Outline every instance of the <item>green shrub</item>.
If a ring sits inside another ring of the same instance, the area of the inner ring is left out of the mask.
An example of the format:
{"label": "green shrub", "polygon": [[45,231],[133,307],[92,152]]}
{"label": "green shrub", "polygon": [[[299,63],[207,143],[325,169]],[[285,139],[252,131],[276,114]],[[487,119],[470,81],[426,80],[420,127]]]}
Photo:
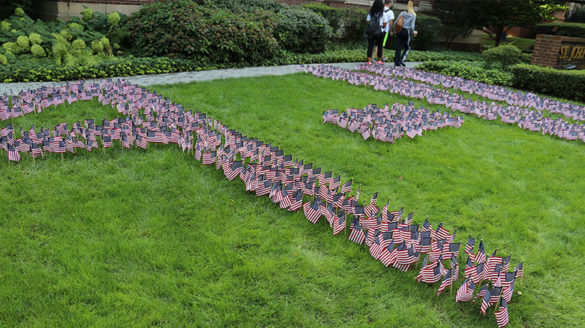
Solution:
{"label": "green shrub", "polygon": [[94,15],[93,10],[89,8],[84,8],[81,13],[82,15],[82,19],[87,22],[92,20]]}
{"label": "green shrub", "polygon": [[9,62],[8,61],[5,55],[1,54],[0,55],[0,64],[5,65]]}
{"label": "green shrub", "polygon": [[2,21],[1,23],[0,21],[0,29],[6,31],[10,31],[11,29],[11,25],[10,23],[6,21]]}
{"label": "green shrub", "polygon": [[522,51],[517,47],[513,45],[499,45],[501,46],[491,48],[483,52],[486,62],[487,67],[491,67],[497,63],[501,64],[504,69],[506,69],[512,65],[521,63],[523,60]]}
{"label": "green shrub", "polygon": [[12,42],[7,42],[3,43],[2,47],[8,51],[12,53],[16,53],[17,51],[17,47],[16,43]]}
{"label": "green shrub", "polygon": [[30,33],[29,36],[29,41],[33,44],[41,45],[40,44],[42,43],[42,39],[40,34],[36,33]]}
{"label": "green shrub", "polygon": [[286,50],[294,52],[302,53],[306,52],[311,53],[323,52],[332,36],[332,30],[326,19],[312,11],[307,9],[295,8],[285,8],[279,12],[281,18],[277,24],[277,37],[280,43]]}
{"label": "green shrub", "polygon": [[72,44],[73,48],[77,50],[82,50],[86,48],[86,45],[84,41],[80,39],[77,39],[72,42]]}
{"label": "green shrub", "polygon": [[33,55],[33,56],[37,58],[41,58],[46,56],[46,53],[43,47],[37,44],[33,44],[31,47],[31,52]]}
{"label": "green shrub", "polygon": [[345,42],[358,41],[363,39],[363,33],[367,11],[362,9],[344,8],[340,8],[318,4],[308,4],[303,6],[323,16],[327,20],[333,31],[333,35],[336,40]]}
{"label": "green shrub", "polygon": [[113,12],[107,16],[107,20],[109,25],[112,26],[116,26],[120,21],[120,16],[118,12]]}
{"label": "green shrub", "polygon": [[420,51],[414,50],[409,52],[407,59],[414,62],[421,61],[419,62],[436,61],[484,61],[484,56],[480,53],[473,52],[451,51]]}
{"label": "green shrub", "polygon": [[30,50],[30,44],[29,40],[27,36],[22,35],[17,37],[16,44],[17,52],[13,52],[16,54],[17,53],[28,53]]}
{"label": "green shrub", "polygon": [[95,54],[103,53],[104,48],[103,44],[99,41],[95,41],[95,40],[91,42],[92,51],[93,50]]}
{"label": "green shrub", "polygon": [[411,40],[412,44],[412,48],[418,50],[427,50],[431,49],[435,47],[437,43],[439,32],[441,29],[441,21],[437,17],[418,14],[416,20],[415,28],[418,32],[418,35]]}
{"label": "green shrub", "polygon": [[[58,81],[101,78],[150,74],[155,74],[187,71],[202,70],[192,61],[160,57],[158,58],[140,58],[110,59],[91,65],[58,66],[42,59],[37,62],[30,62],[18,64],[14,64],[0,65],[0,82],[25,82],[48,81]],[[217,68],[212,66],[206,68]]]}
{"label": "green shrub", "polygon": [[578,23],[556,22],[551,23],[547,23],[539,24],[535,25],[532,31],[533,37],[537,34],[544,34],[561,35],[575,37],[580,37],[585,38],[585,23]]}
{"label": "green shrub", "polygon": [[59,34],[68,41],[72,39],[73,37],[69,30],[67,29],[62,29]]}
{"label": "green shrub", "polygon": [[333,35],[333,31],[325,19],[321,15],[300,6],[290,6],[269,0],[245,0],[241,1],[225,0],[205,0],[204,3],[206,7],[230,11],[239,15],[244,15],[252,21],[261,22],[267,19],[272,20],[276,22],[276,28],[274,32],[270,31],[277,39],[281,47],[289,51],[296,52],[304,52],[315,53],[324,51],[328,42],[330,42]]}
{"label": "green shrub", "polygon": [[585,88],[582,87],[585,85],[585,71],[568,71],[525,64],[519,64],[510,68],[514,76],[513,85],[518,88],[529,91],[537,92],[553,96],[580,101],[585,101]]}
{"label": "green shrub", "polygon": [[484,69],[482,62],[458,61],[427,61],[416,68],[418,69],[431,72],[439,73],[450,76],[456,76],[489,84],[494,84],[508,86],[512,86],[514,75],[509,72],[497,69]]}
{"label": "green shrub", "polygon": [[24,17],[25,15],[25,13],[23,9],[19,7],[14,10],[14,15],[20,17]]}
{"label": "green shrub", "polygon": [[248,13],[236,13],[226,10],[200,6],[191,1],[177,0],[175,1],[160,2],[144,6],[129,17],[126,27],[130,33],[131,49],[139,56],[162,56],[192,59],[204,65],[219,63],[230,63],[237,65],[244,63],[251,64],[259,64],[276,56],[279,52],[278,43],[272,34],[274,23],[268,17],[260,20]]}

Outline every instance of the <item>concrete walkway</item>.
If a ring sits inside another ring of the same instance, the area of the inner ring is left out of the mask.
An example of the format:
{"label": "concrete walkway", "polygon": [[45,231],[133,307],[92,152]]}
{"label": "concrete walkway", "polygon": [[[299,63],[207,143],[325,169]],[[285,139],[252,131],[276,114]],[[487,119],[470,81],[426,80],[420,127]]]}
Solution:
{"label": "concrete walkway", "polygon": [[[285,65],[283,66],[249,67],[245,68],[211,70],[191,72],[185,72],[162,74],[133,76],[120,78],[128,80],[130,83],[144,86],[196,82],[201,81],[207,81],[219,79],[266,76],[277,76],[298,73],[297,65]],[[0,83],[0,95],[13,95],[18,94],[21,90],[34,89],[46,86],[64,85],[66,81],[60,82]],[[353,69],[361,63],[353,62],[355,63],[337,63],[327,64],[349,69]],[[417,66],[421,62],[407,62],[406,65],[411,68]],[[393,64],[385,64],[389,66],[393,66]]]}

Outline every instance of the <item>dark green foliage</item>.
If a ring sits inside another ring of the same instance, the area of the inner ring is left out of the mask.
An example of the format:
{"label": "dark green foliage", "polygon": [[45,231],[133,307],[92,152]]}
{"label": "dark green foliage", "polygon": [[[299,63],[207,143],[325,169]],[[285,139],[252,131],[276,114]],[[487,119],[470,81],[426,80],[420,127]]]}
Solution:
{"label": "dark green foliage", "polygon": [[346,42],[351,41],[358,41],[363,39],[363,33],[367,11],[362,9],[344,8],[340,8],[318,4],[308,4],[303,6],[324,16],[332,28],[335,41],[342,41]]}
{"label": "dark green foliage", "polygon": [[515,87],[526,90],[574,100],[585,101],[585,71],[567,71],[525,64],[519,64],[510,68],[514,76],[513,83]]}
{"label": "dark green foliage", "polygon": [[581,6],[583,7],[577,9],[571,13],[570,14],[566,20],[568,22],[585,23],[585,6]]}
{"label": "dark green foliage", "polygon": [[[88,78],[103,78],[107,77],[165,73],[202,70],[222,68],[234,68],[248,66],[244,63],[206,64],[196,60],[172,59],[163,57],[147,58],[121,57],[123,58],[114,58],[89,65],[59,67],[47,58],[33,62],[23,62],[6,65],[0,65],[0,82],[22,82],[76,80]],[[328,51],[316,54],[303,54],[284,52],[279,56],[262,63],[266,65],[282,65],[320,63],[353,62],[360,62],[365,60],[365,49],[355,49],[353,50],[344,50]],[[484,58],[478,53],[473,53],[446,51],[418,51],[414,50],[409,53],[409,61],[465,60],[474,61],[480,61]],[[5,54],[9,61],[13,59],[14,55]]]}
{"label": "dark green foliage", "polygon": [[494,84],[507,86],[511,86],[513,81],[513,77],[512,73],[497,69],[485,69],[484,64],[480,62],[460,61],[428,61],[417,67],[419,69],[432,72],[439,73],[450,76],[456,76],[489,84]]}
{"label": "dark green foliage", "polygon": [[105,60],[94,65],[82,66],[58,66],[47,60],[43,60],[36,62],[29,62],[17,64],[0,65],[0,82],[25,82],[48,81],[57,81],[87,79],[137,75],[166,73],[188,71],[200,70],[201,66],[192,61],[175,59],[173,60],[162,57],[156,58],[129,58]]}
{"label": "dark green foliage", "polygon": [[130,17],[126,26],[130,33],[132,49],[139,56],[164,56],[191,59],[202,63],[259,64],[276,56],[279,52],[278,44],[272,33],[275,23],[268,15],[262,19],[243,12],[237,14],[227,10],[201,6],[189,1],[180,1],[158,2],[144,7]]}
{"label": "dark green foliage", "polygon": [[282,9],[279,13],[279,18],[275,32],[275,36],[278,38],[279,42],[283,48],[289,51],[300,53],[316,53],[325,51],[327,43],[331,40],[332,35],[332,30],[326,19],[312,11],[301,7],[291,7]]}
{"label": "dark green foliage", "polygon": [[570,23],[554,22],[552,23],[546,23],[535,25],[533,29],[533,35],[540,34],[547,34],[568,36],[585,38],[585,23]]}
{"label": "dark green foliage", "polygon": [[21,8],[26,12],[30,12],[31,6],[33,2],[32,0],[0,0],[0,20],[5,19],[13,15],[16,8]]}
{"label": "dark green foliage", "polygon": [[418,32],[417,37],[413,38],[411,42],[412,49],[421,50],[427,50],[431,49],[436,45],[440,30],[441,30],[441,21],[436,17],[418,14],[416,20],[416,24],[415,28]]}
{"label": "dark green foliage", "polygon": [[481,27],[481,23],[477,21],[477,4],[472,1],[466,0],[436,0],[434,1],[432,14],[440,19],[442,24],[440,31],[445,38],[447,48],[450,48],[454,39],[458,36],[468,36],[474,28]]}
{"label": "dark green foliage", "polygon": [[483,54],[485,56],[486,62],[487,67],[491,67],[495,64],[501,64],[504,69],[506,69],[512,65],[521,63],[523,60],[522,51],[517,47],[513,45],[501,45],[497,47],[494,47],[484,51]]}
{"label": "dark green foliage", "polygon": [[[324,51],[328,42],[332,39],[333,33],[326,19],[310,10],[297,6],[290,6],[269,0],[246,0],[242,1],[222,0],[207,0],[203,1],[206,6],[227,10],[239,14],[243,13],[248,14],[251,20],[260,21],[267,19],[274,20],[276,24],[273,34],[283,49],[294,52],[303,53],[316,53]],[[266,14],[260,14],[258,13],[265,10]]]}

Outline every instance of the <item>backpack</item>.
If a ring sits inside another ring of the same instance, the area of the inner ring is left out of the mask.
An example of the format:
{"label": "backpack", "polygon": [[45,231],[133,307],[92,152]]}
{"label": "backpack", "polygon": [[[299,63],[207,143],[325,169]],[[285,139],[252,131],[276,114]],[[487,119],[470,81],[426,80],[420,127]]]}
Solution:
{"label": "backpack", "polygon": [[371,18],[366,28],[365,35],[368,38],[377,38],[382,34],[379,22],[380,16],[380,14],[377,14],[372,17]]}
{"label": "backpack", "polygon": [[394,29],[394,33],[397,34],[401,32],[403,26],[404,20],[403,15],[400,15],[398,19],[396,21]]}

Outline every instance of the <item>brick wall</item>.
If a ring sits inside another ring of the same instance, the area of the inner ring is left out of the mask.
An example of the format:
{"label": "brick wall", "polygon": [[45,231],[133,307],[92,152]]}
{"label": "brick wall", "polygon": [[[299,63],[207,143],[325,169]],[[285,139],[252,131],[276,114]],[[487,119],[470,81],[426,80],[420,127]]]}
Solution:
{"label": "brick wall", "polygon": [[[536,37],[531,64],[548,67],[560,68],[570,62],[562,58],[559,58],[561,54],[561,47],[571,44],[575,44],[585,46],[585,38],[579,38],[555,35],[538,34]],[[576,64],[580,64],[577,61]]]}

